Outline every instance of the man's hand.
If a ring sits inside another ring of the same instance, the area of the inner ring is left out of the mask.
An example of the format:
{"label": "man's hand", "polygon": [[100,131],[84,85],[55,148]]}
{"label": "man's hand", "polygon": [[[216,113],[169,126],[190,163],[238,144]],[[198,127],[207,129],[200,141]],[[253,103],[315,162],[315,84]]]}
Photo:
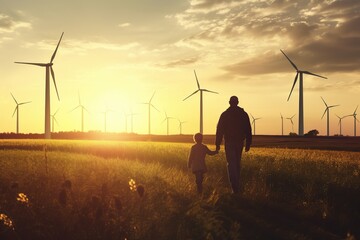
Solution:
{"label": "man's hand", "polygon": [[245,152],[248,152],[250,150],[250,146],[246,146],[245,148]]}
{"label": "man's hand", "polygon": [[220,145],[217,145],[216,147],[216,151],[219,152],[220,148]]}

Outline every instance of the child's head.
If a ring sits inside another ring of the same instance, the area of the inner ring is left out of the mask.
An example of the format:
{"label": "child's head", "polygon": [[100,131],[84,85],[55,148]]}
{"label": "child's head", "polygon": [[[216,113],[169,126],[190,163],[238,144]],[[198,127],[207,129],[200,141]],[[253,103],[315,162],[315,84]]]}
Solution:
{"label": "child's head", "polygon": [[204,136],[200,133],[196,133],[193,138],[195,139],[193,140],[197,143],[202,143],[203,137]]}

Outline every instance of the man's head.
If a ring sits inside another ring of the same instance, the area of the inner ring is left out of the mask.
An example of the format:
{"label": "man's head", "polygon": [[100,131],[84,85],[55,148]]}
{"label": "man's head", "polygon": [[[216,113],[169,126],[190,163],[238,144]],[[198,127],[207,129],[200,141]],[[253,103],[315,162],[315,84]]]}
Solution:
{"label": "man's head", "polygon": [[200,133],[196,133],[193,138],[195,139],[193,140],[197,143],[202,143],[203,137],[204,136]]}
{"label": "man's head", "polygon": [[230,100],[229,101],[230,106],[237,106],[239,102],[237,97],[235,96],[231,96]]}

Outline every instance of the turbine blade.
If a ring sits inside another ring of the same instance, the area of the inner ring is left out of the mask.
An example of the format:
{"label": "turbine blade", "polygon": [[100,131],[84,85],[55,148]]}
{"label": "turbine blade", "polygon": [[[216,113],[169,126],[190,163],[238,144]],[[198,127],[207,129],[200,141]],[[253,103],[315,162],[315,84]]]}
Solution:
{"label": "turbine blade", "polygon": [[73,109],[69,112],[72,112],[78,108],[82,106],[79,105],[77,106]]}
{"label": "turbine blade", "polygon": [[17,64],[21,64],[34,65],[44,67],[45,67],[49,64],[43,63],[38,63],[24,62],[14,62]]}
{"label": "turbine blade", "polygon": [[154,96],[156,91],[155,90],[152,96],[149,101],[149,105],[150,104]]}
{"label": "turbine blade", "polygon": [[30,101],[26,102],[23,102],[18,104],[18,105],[22,105],[27,104],[32,102]]}
{"label": "turbine blade", "polygon": [[290,118],[292,119],[296,114],[295,114]]}
{"label": "turbine blade", "polygon": [[202,89],[200,90],[212,93],[219,94],[218,92],[211,91],[206,89]]}
{"label": "turbine blade", "polygon": [[60,39],[54,52],[51,58],[50,63],[52,63],[55,57],[59,46],[63,36],[64,33],[64,31],[61,35]]}
{"label": "turbine blade", "polygon": [[182,100],[184,101],[190,97],[195,94],[199,91],[201,90],[197,90],[191,94],[187,97]]}
{"label": "turbine blade", "polygon": [[151,106],[159,112],[161,112],[152,104],[149,105]]}
{"label": "turbine blade", "polygon": [[18,105],[18,103],[16,99],[15,98],[11,92],[12,99],[13,98],[17,105]]}
{"label": "turbine blade", "polygon": [[198,88],[200,91],[200,86],[196,73],[195,69],[194,71],[195,76],[197,83]]}
{"label": "turbine blade", "polygon": [[59,107],[53,115],[54,116],[58,113],[59,109]]}
{"label": "turbine blade", "polygon": [[15,113],[18,109],[18,104],[15,108],[13,113],[12,116],[13,117]]}
{"label": "turbine blade", "polygon": [[321,96],[321,98],[324,103],[327,108],[328,106],[323,98]]}
{"label": "turbine blade", "polygon": [[305,74],[316,76],[322,78],[327,79],[327,78],[317,74],[312,73],[308,71],[301,71]]}
{"label": "turbine blade", "polygon": [[300,73],[297,73],[295,77],[294,82],[289,95],[287,101],[289,101],[291,95],[293,90],[298,78],[298,74]]}
{"label": "turbine blade", "polygon": [[294,68],[298,71],[298,70],[297,66],[293,63],[287,55],[280,49],[280,50],[288,60]]}
{"label": "turbine blade", "polygon": [[341,105],[333,105],[328,107],[331,108],[336,107]]}
{"label": "turbine blade", "polygon": [[51,73],[53,80],[53,81],[56,91],[59,102],[60,100],[59,95],[56,83],[55,79],[55,75],[52,67],[50,67]]}
{"label": "turbine blade", "polygon": [[328,109],[329,108],[326,108],[321,118],[322,120],[325,114]]}
{"label": "turbine blade", "polygon": [[353,114],[355,115],[358,108],[358,106],[357,106]]}

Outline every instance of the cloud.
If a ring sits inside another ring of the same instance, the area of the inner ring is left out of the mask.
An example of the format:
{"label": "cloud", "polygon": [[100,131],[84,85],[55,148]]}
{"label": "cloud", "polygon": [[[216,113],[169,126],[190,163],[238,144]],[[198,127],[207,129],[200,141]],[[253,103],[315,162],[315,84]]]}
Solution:
{"label": "cloud", "polygon": [[0,33],[10,33],[14,32],[18,29],[20,28],[24,28],[31,29],[31,23],[21,21],[14,19],[11,17],[5,14],[0,13]]}
{"label": "cloud", "polygon": [[[72,52],[84,52],[92,50],[100,49],[116,51],[124,51],[137,48],[141,45],[139,43],[135,42],[124,44],[117,44],[108,42],[94,41],[71,40],[68,40],[64,39],[62,43],[62,46],[68,49],[71,49]],[[31,43],[26,44],[26,47],[32,47],[36,46],[40,49],[50,50],[54,50],[54,48],[56,45],[58,40],[57,39],[55,40],[49,40],[41,41],[35,44]]]}
{"label": "cloud", "polygon": [[118,24],[118,27],[123,28],[129,27],[131,24],[127,22],[125,23]]}
{"label": "cloud", "polygon": [[200,57],[196,56],[197,57],[192,57],[175,60],[164,64],[159,65],[162,67],[171,68],[172,68],[180,66],[192,65],[199,61]]}

